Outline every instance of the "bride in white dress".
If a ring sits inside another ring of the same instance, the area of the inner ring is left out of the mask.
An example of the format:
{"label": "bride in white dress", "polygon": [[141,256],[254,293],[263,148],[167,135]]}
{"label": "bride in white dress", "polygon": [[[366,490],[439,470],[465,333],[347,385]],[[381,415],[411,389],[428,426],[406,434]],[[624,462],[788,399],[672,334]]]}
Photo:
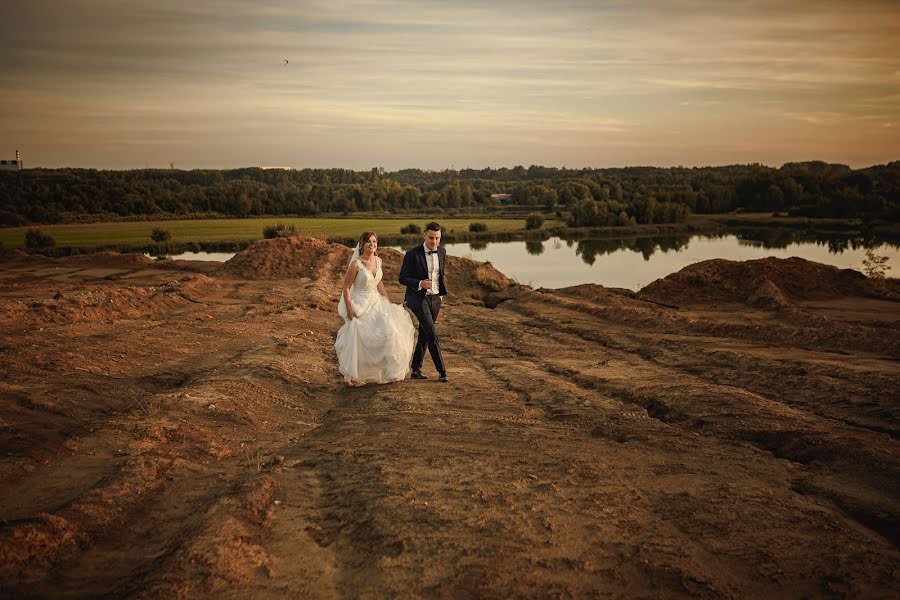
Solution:
{"label": "bride in white dress", "polygon": [[383,275],[381,259],[376,254],[378,240],[374,232],[367,232],[362,235],[348,267],[337,311],[345,322],[338,332],[335,343],[340,372],[348,385],[356,387],[369,382],[383,383],[402,380],[407,376],[415,342],[415,329],[409,316],[402,306],[390,303],[382,282]]}

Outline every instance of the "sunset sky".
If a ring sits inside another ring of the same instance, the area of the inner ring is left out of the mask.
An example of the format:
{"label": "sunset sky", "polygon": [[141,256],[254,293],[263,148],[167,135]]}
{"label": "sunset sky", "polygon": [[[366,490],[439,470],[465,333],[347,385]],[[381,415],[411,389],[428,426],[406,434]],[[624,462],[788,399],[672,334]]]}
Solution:
{"label": "sunset sky", "polygon": [[312,1],[254,2],[222,0],[26,0],[5,3],[0,28],[0,158],[12,158],[20,148],[26,167],[166,168],[171,160],[181,169],[260,166],[433,169],[541,164],[546,166],[705,165],[758,162],[779,167],[784,162],[817,159],[863,167],[900,158],[900,2],[729,2],[455,1]]}

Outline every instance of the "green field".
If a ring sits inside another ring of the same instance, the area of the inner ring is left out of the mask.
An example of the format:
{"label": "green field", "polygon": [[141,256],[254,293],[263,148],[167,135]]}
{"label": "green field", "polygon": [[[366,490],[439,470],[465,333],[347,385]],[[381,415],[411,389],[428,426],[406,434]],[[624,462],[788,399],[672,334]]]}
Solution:
{"label": "green field", "polygon": [[[227,242],[261,239],[264,226],[280,223],[294,225],[300,234],[333,239],[353,239],[366,230],[372,230],[383,236],[400,234],[400,228],[412,222],[422,226],[427,222],[423,219],[329,218],[272,218],[185,220],[94,223],[84,224],[43,225],[38,228],[54,237],[57,247],[138,246],[151,244],[150,233],[155,226],[167,230],[172,234],[171,243]],[[470,222],[483,222],[487,224],[489,234],[524,230],[524,219],[451,219],[439,219],[445,234],[468,232]],[[0,228],[0,242],[6,248],[19,248],[24,246],[24,234],[31,227]]]}

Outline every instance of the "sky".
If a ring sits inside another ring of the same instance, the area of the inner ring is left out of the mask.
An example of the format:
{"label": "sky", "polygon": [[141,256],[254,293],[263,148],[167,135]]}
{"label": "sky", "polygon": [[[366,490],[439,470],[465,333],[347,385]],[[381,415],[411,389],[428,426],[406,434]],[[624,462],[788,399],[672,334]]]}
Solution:
{"label": "sky", "polygon": [[120,169],[175,166],[184,169],[259,166],[448,169],[540,165],[561,167],[694,166],[822,160],[863,167],[900,158],[900,1],[758,1],[542,1],[332,0],[257,2],[219,0],[22,0],[4,4],[0,33],[0,156],[11,159],[19,148],[26,166]]}

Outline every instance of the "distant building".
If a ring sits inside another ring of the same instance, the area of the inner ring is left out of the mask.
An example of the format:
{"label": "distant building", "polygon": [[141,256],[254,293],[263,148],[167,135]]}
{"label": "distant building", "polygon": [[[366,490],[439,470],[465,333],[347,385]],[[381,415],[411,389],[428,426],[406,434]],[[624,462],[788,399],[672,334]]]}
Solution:
{"label": "distant building", "polygon": [[503,193],[499,193],[497,194],[491,194],[490,197],[497,200],[502,202],[510,199],[512,195]]}
{"label": "distant building", "polygon": [[0,160],[0,170],[19,170],[23,169],[23,162],[22,162],[19,150],[16,150],[16,156],[15,160]]}
{"label": "distant building", "polygon": [[278,170],[294,170],[294,167],[286,166],[261,166],[258,168],[265,170],[269,170],[273,169]]}

